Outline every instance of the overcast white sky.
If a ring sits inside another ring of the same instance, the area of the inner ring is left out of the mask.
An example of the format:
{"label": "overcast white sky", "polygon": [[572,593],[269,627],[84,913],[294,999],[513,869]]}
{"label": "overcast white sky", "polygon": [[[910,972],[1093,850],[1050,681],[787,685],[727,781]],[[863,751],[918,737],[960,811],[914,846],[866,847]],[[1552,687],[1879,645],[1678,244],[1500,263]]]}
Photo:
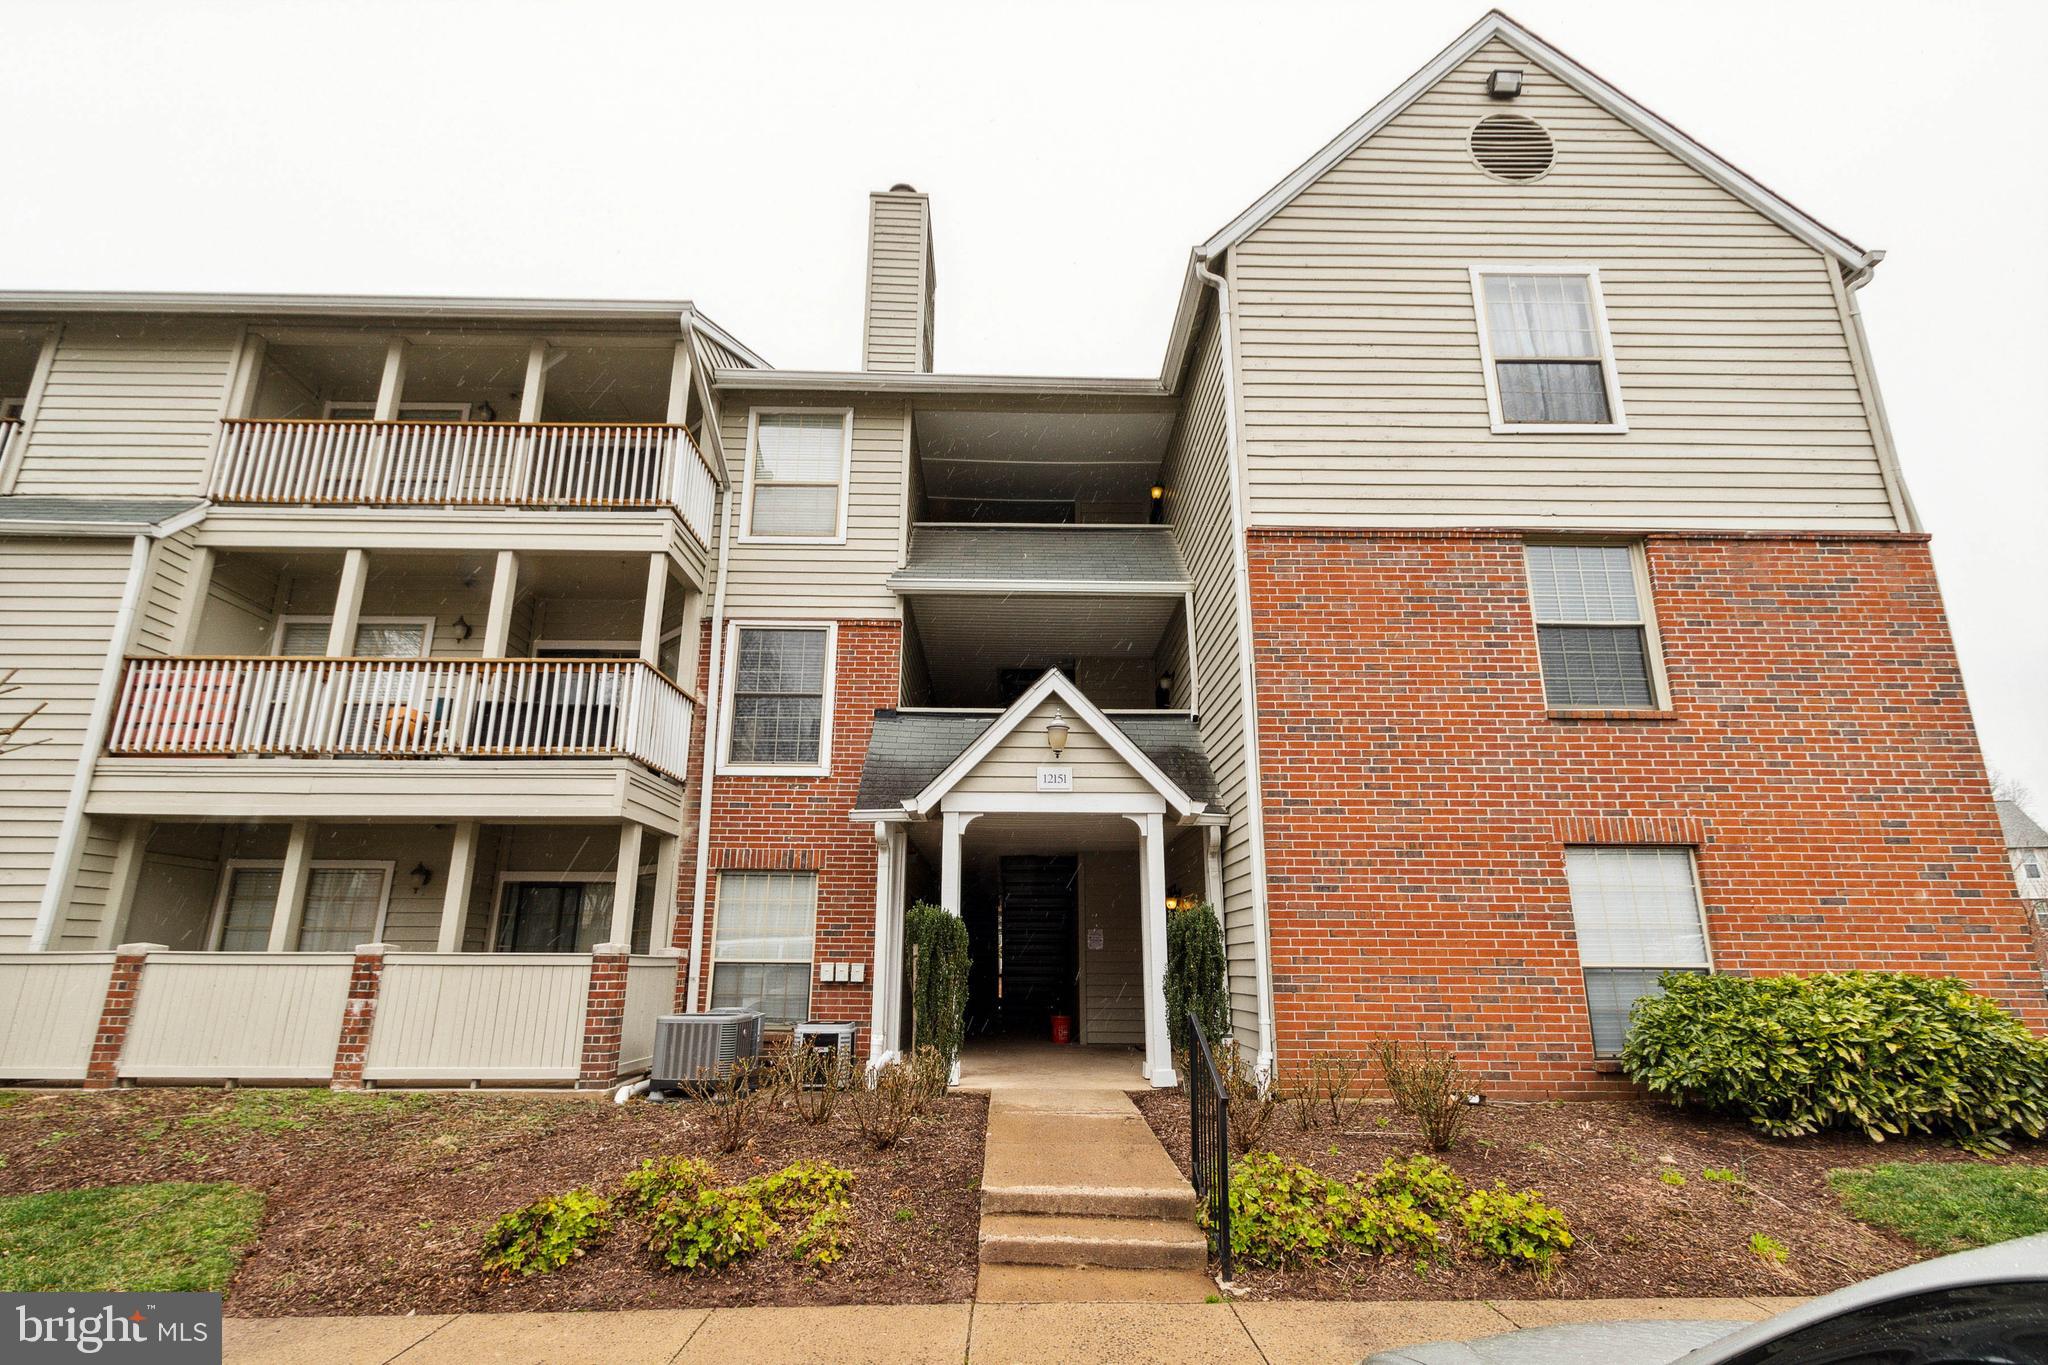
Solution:
{"label": "overcast white sky", "polygon": [[[1363,4],[1175,3],[596,5],[502,0],[319,4],[10,0],[0,23],[9,192],[0,197],[0,288],[132,288],[689,298],[779,366],[855,367],[866,192],[905,179],[934,195],[942,370],[1154,375],[1186,253],[1451,40],[1484,11],[1479,0]],[[2036,3],[1605,3],[1517,0],[1515,16],[1851,238],[1891,254],[1862,298],[1909,482],[1929,527],[1988,760],[2048,798],[2048,432],[2038,415],[2048,368],[2047,181],[2040,158],[2037,58],[2048,35],[2048,7]]]}

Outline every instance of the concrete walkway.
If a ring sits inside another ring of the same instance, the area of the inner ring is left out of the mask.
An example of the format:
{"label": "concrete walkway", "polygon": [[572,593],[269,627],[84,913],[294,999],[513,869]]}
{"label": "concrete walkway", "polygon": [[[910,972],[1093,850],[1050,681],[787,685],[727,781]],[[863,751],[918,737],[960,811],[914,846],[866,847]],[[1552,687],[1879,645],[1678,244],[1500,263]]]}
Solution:
{"label": "concrete walkway", "polygon": [[394,1317],[229,1319],[225,1326],[225,1359],[238,1365],[543,1365],[731,1365],[879,1365],[883,1362],[1076,1365],[1092,1361],[1200,1365],[1305,1365],[1356,1361],[1376,1351],[1433,1340],[1478,1338],[1526,1327],[1629,1319],[1757,1320],[1804,1301],[1797,1299],[1656,1299],[1347,1303],[1317,1302],[1159,1303],[991,1303]]}

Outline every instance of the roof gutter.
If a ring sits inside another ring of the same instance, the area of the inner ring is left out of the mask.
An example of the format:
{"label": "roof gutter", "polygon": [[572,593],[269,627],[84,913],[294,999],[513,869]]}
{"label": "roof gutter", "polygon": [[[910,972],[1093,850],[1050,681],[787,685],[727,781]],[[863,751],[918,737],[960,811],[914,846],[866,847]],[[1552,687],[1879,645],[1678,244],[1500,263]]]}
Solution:
{"label": "roof gutter", "polygon": [[1247,788],[1245,804],[1247,809],[1260,1040],[1257,1064],[1262,1077],[1274,1075],[1275,1047],[1260,752],[1248,562],[1247,513],[1241,433],[1242,416],[1237,397],[1237,372],[1231,292],[1226,278],[1210,269],[1207,257],[1198,253],[1192,265],[1197,279],[1216,292],[1224,372],[1225,436],[1228,448],[1233,593],[1238,621],[1237,662]]}
{"label": "roof gutter", "polygon": [[1894,437],[1870,353],[1869,343],[1858,300],[1861,288],[1868,283],[1887,254],[1881,250],[1871,250],[1859,266],[1841,271],[1841,303],[1847,323],[1853,366],[1862,382],[1874,443],[1886,484],[1895,495],[1894,512],[1902,531],[1920,533],[1924,528],[1899,464]]}

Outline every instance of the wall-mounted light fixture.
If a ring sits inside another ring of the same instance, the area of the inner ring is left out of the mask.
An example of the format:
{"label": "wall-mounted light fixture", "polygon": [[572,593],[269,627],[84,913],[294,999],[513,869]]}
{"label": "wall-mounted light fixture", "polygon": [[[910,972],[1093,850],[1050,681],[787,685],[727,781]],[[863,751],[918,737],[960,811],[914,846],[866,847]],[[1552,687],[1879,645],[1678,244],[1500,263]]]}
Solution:
{"label": "wall-mounted light fixture", "polygon": [[1049,748],[1055,756],[1062,754],[1071,729],[1061,711],[1056,708],[1054,717],[1046,724],[1046,735]]}
{"label": "wall-mounted light fixture", "polygon": [[1159,709],[1165,709],[1170,705],[1176,676],[1170,669],[1158,674],[1155,687],[1155,706]]}
{"label": "wall-mounted light fixture", "polygon": [[497,409],[487,400],[483,400],[478,406],[476,410],[479,420],[486,422],[497,422]]}
{"label": "wall-mounted light fixture", "polygon": [[408,874],[414,881],[416,890],[423,891],[432,882],[434,872],[421,861]]}
{"label": "wall-mounted light fixture", "polygon": [[1183,897],[1177,886],[1171,886],[1168,890],[1165,900],[1165,908],[1169,911],[1176,911],[1191,906],[1192,902]]}
{"label": "wall-mounted light fixture", "polygon": [[453,629],[457,631],[459,640],[467,641],[473,635],[474,629],[466,620],[465,616],[459,616],[453,624]]}
{"label": "wall-mounted light fixture", "polygon": [[1523,87],[1523,71],[1515,69],[1496,69],[1489,74],[1486,84],[1486,91],[1490,98],[1506,100],[1518,97]]}
{"label": "wall-mounted light fixture", "polygon": [[1150,501],[1149,507],[1150,521],[1154,524],[1158,524],[1163,518],[1163,500],[1165,492],[1163,485],[1155,484],[1149,489]]}

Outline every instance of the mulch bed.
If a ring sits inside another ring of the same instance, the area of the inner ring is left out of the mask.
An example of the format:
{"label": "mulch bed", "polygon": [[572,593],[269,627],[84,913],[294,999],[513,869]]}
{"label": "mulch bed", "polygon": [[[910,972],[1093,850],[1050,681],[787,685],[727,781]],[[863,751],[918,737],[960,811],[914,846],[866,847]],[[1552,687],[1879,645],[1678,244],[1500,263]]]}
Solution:
{"label": "mulch bed", "polygon": [[[1953,1144],[1921,1138],[1874,1143],[1844,1132],[1782,1142],[1757,1135],[1745,1122],[1648,1103],[1491,1101],[1473,1113],[1464,1138],[1445,1158],[1471,1186],[1536,1187],[1567,1216],[1577,1243],[1546,1283],[1526,1271],[1503,1270],[1460,1247],[1449,1262],[1420,1271],[1412,1259],[1349,1253],[1287,1271],[1240,1267],[1236,1283],[1253,1297],[1374,1300],[1558,1297],[1769,1296],[1820,1294],[1931,1255],[1896,1235],[1852,1220],[1825,1182],[1828,1170],[1898,1161],[1973,1161]],[[1306,1163],[1322,1175],[1340,1179],[1424,1149],[1413,1121],[1382,1102],[1353,1105],[1341,1125],[1302,1130],[1292,1109],[1276,1115],[1257,1144]],[[1139,1107],[1185,1174],[1188,1169],[1188,1104],[1177,1090],[1140,1096]],[[1791,1250],[1783,1266],[1766,1263],[1749,1250],[1754,1232],[1773,1236]],[[2048,1166],[2048,1143],[2025,1143],[2003,1160]],[[1739,1187],[1709,1181],[1700,1174],[1707,1168],[1734,1169],[1743,1179]],[[1681,1188],[1660,1181],[1664,1169],[1687,1177]]]}
{"label": "mulch bed", "polygon": [[[856,1133],[844,1111],[825,1126],[807,1127],[790,1113],[774,1114],[753,1146],[736,1155],[718,1156],[704,1107],[542,1095],[422,1094],[373,1099],[282,1101],[277,1113],[304,1122],[301,1128],[237,1124],[237,1104],[268,1104],[216,1090],[141,1089],[90,1094],[53,1090],[0,1097],[0,1194],[168,1180],[237,1182],[262,1190],[270,1199],[257,1243],[229,1286],[227,1312],[243,1316],[642,1308],[765,1304],[916,1303],[966,1300],[973,1295],[987,1102],[983,1096],[949,1095],[894,1149],[876,1154]],[[704,1156],[728,1182],[779,1168],[800,1157],[828,1161],[854,1171],[851,1232],[844,1258],[822,1269],[785,1258],[777,1241],[760,1254],[717,1272],[671,1272],[640,1248],[639,1222],[622,1213],[605,1242],[560,1272],[487,1288],[480,1280],[477,1252],[485,1232],[502,1212],[582,1184],[607,1194],[645,1157],[678,1153]]]}

